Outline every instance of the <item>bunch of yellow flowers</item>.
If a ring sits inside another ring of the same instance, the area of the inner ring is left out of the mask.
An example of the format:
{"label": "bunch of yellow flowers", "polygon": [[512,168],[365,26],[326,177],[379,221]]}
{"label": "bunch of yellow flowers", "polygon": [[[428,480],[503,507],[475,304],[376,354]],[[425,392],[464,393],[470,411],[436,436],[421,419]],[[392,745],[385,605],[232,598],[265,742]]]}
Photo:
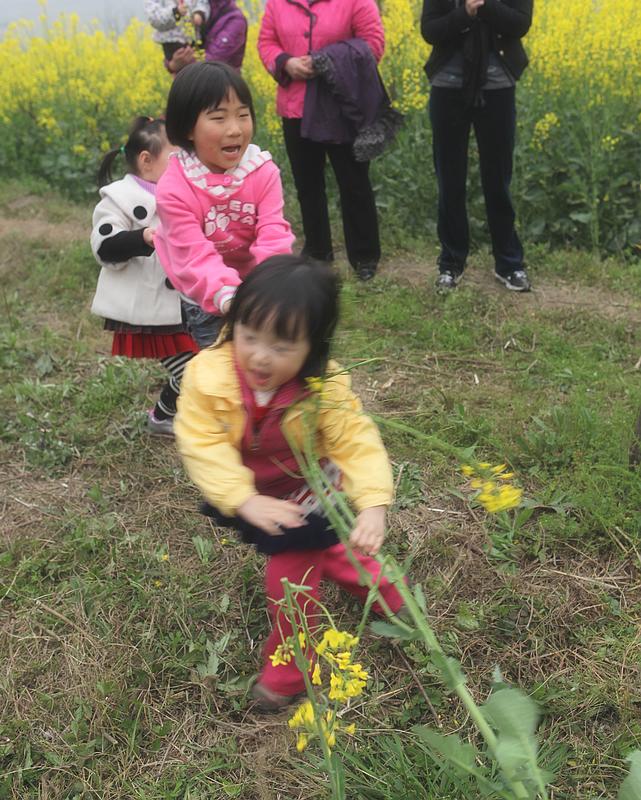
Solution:
{"label": "bunch of yellow flowers", "polygon": [[496,513],[518,507],[522,498],[523,490],[508,482],[515,474],[506,470],[508,465],[504,464],[493,466],[488,462],[482,462],[475,466],[465,465],[461,467],[462,474],[470,478],[470,487],[478,493],[473,497],[490,513]]}
{"label": "bunch of yellow flowers", "polygon": [[335,710],[329,709],[317,718],[316,711],[311,701],[307,700],[299,706],[288,722],[290,729],[298,731],[296,747],[299,752],[303,751],[314,737],[318,735],[319,728],[330,750],[335,746],[337,733],[342,732],[352,736],[355,732],[355,723],[344,725],[338,718]]}
{"label": "bunch of yellow flowers", "polygon": [[[353,662],[353,652],[359,641],[358,637],[332,627],[324,630],[319,640],[312,643],[313,651],[308,659],[306,650],[307,640],[304,632],[298,632],[297,637],[301,652],[305,655],[307,672],[312,669],[312,684],[321,688],[320,697],[314,700],[308,699],[297,707],[288,722],[289,727],[297,732],[296,748],[300,752],[305,749],[311,740],[322,736],[329,750],[335,746],[338,732],[342,732],[352,736],[355,732],[355,723],[343,724],[339,716],[338,704],[348,705],[351,699],[361,696],[370,676],[361,664]],[[294,636],[290,636],[280,644],[270,658],[274,666],[289,664],[296,652]],[[322,661],[328,681],[323,691],[323,668]]]}

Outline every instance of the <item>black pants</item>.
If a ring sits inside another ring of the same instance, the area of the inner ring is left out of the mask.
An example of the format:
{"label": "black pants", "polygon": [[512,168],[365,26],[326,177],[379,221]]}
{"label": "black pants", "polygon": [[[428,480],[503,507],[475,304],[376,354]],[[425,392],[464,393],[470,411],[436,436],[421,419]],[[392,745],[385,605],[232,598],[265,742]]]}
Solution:
{"label": "black pants", "polygon": [[503,276],[523,267],[523,250],[514,225],[515,215],[510,195],[516,122],[515,87],[482,92],[483,105],[471,107],[466,106],[462,90],[431,87],[429,109],[433,133],[433,156],[438,185],[438,233],[441,245],[438,270],[460,274],[464,268],[469,249],[469,231],[466,207],[466,185],[470,128],[473,127],[479,151],[481,179],[496,271]]}
{"label": "black pants", "polygon": [[377,266],[380,256],[380,245],[377,214],[373,192],[369,177],[369,162],[356,162],[351,144],[322,144],[300,137],[301,119],[283,119],[284,140],[294,179],[301,211],[305,241],[303,252],[313,258],[331,261],[333,254],[324,171],[327,155],[333,168],[339,188],[345,242],[349,263],[355,268],[365,265]]}

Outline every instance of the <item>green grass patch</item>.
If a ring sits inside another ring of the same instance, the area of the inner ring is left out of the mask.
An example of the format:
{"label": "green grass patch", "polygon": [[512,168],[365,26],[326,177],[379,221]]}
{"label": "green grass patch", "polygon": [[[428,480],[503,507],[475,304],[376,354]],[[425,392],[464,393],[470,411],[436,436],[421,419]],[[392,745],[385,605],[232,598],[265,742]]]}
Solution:
{"label": "green grass patch", "polygon": [[[0,566],[0,798],[123,798],[303,798],[327,796],[313,756],[303,761],[295,753],[283,718],[260,720],[250,713],[246,690],[268,628],[262,588],[262,561],[224,530],[211,527],[196,511],[198,497],[169,442],[149,440],[144,430],[145,413],[165,377],[157,365],[109,357],[110,337],[88,310],[98,271],[85,239],[60,237],[60,225],[81,231],[88,213],[31,186],[23,187],[0,184],[0,215],[22,226],[37,219],[38,229],[5,230],[1,240],[10,264],[4,267],[0,322],[2,501]],[[462,661],[474,696],[485,698],[497,664],[506,679],[531,692],[543,708],[543,762],[555,772],[555,798],[612,796],[625,771],[624,756],[641,739],[638,643],[641,479],[627,464],[633,426],[641,404],[638,269],[630,263],[540,249],[530,258],[540,294],[526,298],[494,290],[486,253],[474,254],[470,276],[451,297],[432,292],[433,257],[423,264],[413,254],[413,274],[404,276],[403,255],[391,257],[372,286],[346,279],[336,353],[344,364],[373,359],[353,373],[366,407],[384,421],[402,422],[495,463],[507,461],[516,472],[530,504],[517,516],[489,518],[465,499],[464,482],[453,460],[412,435],[381,426],[394,463],[397,492],[388,547],[423,585],[433,622],[445,649]],[[351,797],[365,800],[405,796],[434,800],[477,798],[472,788],[448,778],[410,728],[427,723],[467,733],[460,708],[443,694],[427,654],[410,642],[398,648],[369,634],[362,656],[374,679],[367,700],[352,713],[361,733],[344,755]],[[329,601],[349,629],[358,615],[354,603],[329,589]]]}

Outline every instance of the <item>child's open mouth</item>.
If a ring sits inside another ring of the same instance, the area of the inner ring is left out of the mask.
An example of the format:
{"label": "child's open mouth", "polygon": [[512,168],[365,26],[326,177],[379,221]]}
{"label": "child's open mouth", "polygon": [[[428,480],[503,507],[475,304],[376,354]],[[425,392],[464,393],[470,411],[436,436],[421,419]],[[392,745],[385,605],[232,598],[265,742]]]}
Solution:
{"label": "child's open mouth", "polygon": [[235,145],[231,146],[226,146],[222,148],[223,152],[229,155],[238,155],[240,152],[240,145]]}
{"label": "child's open mouth", "polygon": [[251,374],[253,380],[256,385],[265,385],[269,382],[270,378],[270,373],[253,370],[252,369]]}

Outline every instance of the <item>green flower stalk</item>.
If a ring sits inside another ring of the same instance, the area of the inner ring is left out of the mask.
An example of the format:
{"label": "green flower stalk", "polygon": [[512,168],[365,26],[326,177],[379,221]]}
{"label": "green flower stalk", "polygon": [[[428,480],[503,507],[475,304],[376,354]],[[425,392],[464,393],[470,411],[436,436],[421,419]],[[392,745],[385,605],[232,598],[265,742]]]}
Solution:
{"label": "green flower stalk", "polygon": [[[322,390],[317,390],[315,402],[307,405],[303,412],[305,433],[302,451],[293,440],[289,442],[296,457],[302,474],[320,501],[323,511],[345,547],[350,561],[369,590],[366,606],[367,613],[377,599],[385,614],[392,622],[398,637],[420,637],[424,642],[445,686],[458,697],[486,744],[489,752],[500,768],[508,791],[506,795],[497,788],[499,795],[514,800],[529,800],[533,795],[524,782],[523,773],[524,768],[534,782],[537,794],[543,800],[548,800],[545,784],[536,763],[536,752],[529,741],[520,742],[526,755],[519,764],[502,756],[504,750],[497,734],[465,685],[465,678],[458,661],[446,655],[427,619],[424,599],[419,586],[412,592],[401,567],[392,557],[379,555],[375,557],[382,567],[382,572],[395,586],[401,595],[412,624],[398,618],[391,610],[379,592],[378,584],[353,555],[348,539],[356,519],[344,495],[336,490],[319,466],[319,459],[314,446],[315,418],[322,401]],[[520,502],[521,490],[499,481],[505,481],[512,477],[503,464],[492,467],[488,462],[463,467],[464,474],[482,482],[476,499],[491,512],[513,507]],[[469,458],[469,453],[442,442],[435,437],[426,436],[404,424],[395,422],[391,426],[428,440],[451,454]],[[314,694],[312,682],[306,671],[310,666],[294,636],[297,664],[304,674],[309,701],[314,704]],[[317,721],[317,733],[324,751],[327,768],[331,769],[335,764],[329,754],[330,749],[321,723]],[[295,627],[295,601],[290,588],[287,588],[288,617]],[[339,679],[335,679],[333,699],[346,697],[347,691]],[[301,712],[301,719],[309,712]],[[501,491],[505,486],[509,491]],[[336,782],[332,778],[334,790]]]}

